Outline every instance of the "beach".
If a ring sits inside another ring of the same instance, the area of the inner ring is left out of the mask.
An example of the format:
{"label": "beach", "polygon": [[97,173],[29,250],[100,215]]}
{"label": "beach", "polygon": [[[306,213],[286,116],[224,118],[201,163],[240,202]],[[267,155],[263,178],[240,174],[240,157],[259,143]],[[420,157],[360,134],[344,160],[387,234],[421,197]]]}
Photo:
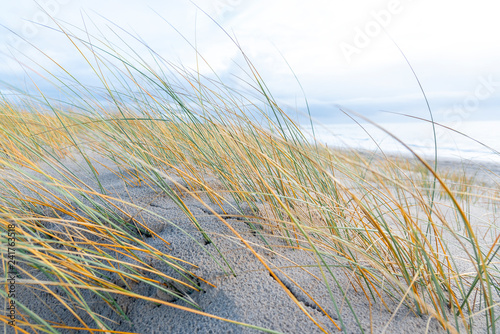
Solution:
{"label": "beach", "polygon": [[[356,276],[349,272],[349,263],[334,257],[326,257],[322,265],[332,264],[328,269],[332,275],[325,275],[326,267],[320,267],[313,251],[289,246],[278,227],[255,217],[250,208],[232,201],[220,205],[210,200],[206,193],[189,190],[185,181],[178,176],[162,175],[166,182],[182,199],[185,206],[181,209],[170,195],[154,184],[125,182],[133,173],[92,152],[90,156],[101,186],[93,178],[81,157],[64,163],[74,176],[96,192],[102,186],[116,205],[115,210],[121,216],[132,217],[157,235],[147,233],[141,237],[146,244],[160,252],[190,263],[187,267],[198,291],[175,282],[164,287],[197,304],[201,312],[282,333],[336,333],[341,325],[351,333],[358,333],[362,327],[366,333],[446,333],[437,320],[423,313],[419,315],[405,305],[398,305],[397,301],[385,297],[386,304],[367,299],[366,294],[356,283]],[[102,272],[102,278],[145,297],[159,299],[171,304],[164,306],[153,301],[117,294],[113,295],[116,305],[111,305],[86,289],[81,292],[91,310],[114,331],[141,333],[254,333],[258,330],[193,313],[172,306],[194,308],[186,301],[145,283]],[[82,324],[78,317],[86,323],[94,322],[86,310],[82,310],[80,305],[70,302],[59,284],[49,285],[50,292],[31,282],[25,273],[17,280],[18,301],[30,306],[31,311],[44,319],[76,328]],[[482,231],[483,241],[488,244],[486,221],[497,221],[498,216],[479,202],[471,207],[471,222],[476,222],[475,231]],[[154,256],[138,251],[136,255],[154,268],[180,281],[186,280],[179,273]],[[74,217],[47,213],[48,220],[41,222],[46,230],[61,230],[61,224],[51,223],[50,218],[71,221]],[[266,263],[282,283],[277,281],[242,241],[234,234],[235,230]],[[462,172],[457,161],[447,160],[440,163],[440,171],[455,168],[455,172]],[[186,210],[192,214],[212,240],[209,244],[188,216]],[[45,179],[63,179],[52,166],[44,166]],[[485,324],[478,315],[473,333],[485,333]],[[39,271],[27,268],[35,278],[45,281],[49,277]],[[206,177],[213,189],[221,189],[221,183],[214,178]],[[129,256],[116,253],[117,259],[134,264]],[[469,167],[471,174],[484,173],[481,169]],[[56,296],[64,297],[68,304],[64,308]],[[154,278],[152,274],[142,269],[142,276]],[[223,254],[231,270],[223,263],[219,254]],[[463,271],[471,270],[464,259]],[[72,329],[64,329],[62,333],[74,333]],[[260,232],[266,236],[265,243],[259,236]],[[443,200],[444,206],[449,205],[449,201]],[[120,316],[117,306],[124,312]],[[356,318],[350,310],[355,309]],[[340,322],[338,313],[343,314]]]}
{"label": "beach", "polygon": [[[2,264],[1,319],[6,333],[362,333],[499,333],[500,247],[500,140],[493,99],[484,115],[477,115],[497,84],[492,75],[479,77],[481,85],[473,91],[447,92],[434,112],[436,92],[427,95],[407,57],[397,65],[407,68],[411,84],[404,94],[401,83],[389,83],[386,70],[361,76],[372,78],[369,91],[358,91],[359,84],[328,72],[321,65],[310,72],[309,84],[325,74],[334,85],[318,83],[310,91],[323,97],[311,100],[291,62],[273,63],[277,55],[265,55],[272,65],[267,73],[261,71],[233,34],[210,17],[200,27],[211,26],[232,46],[227,58],[218,56],[226,43],[215,39],[208,59],[199,52],[196,37],[194,43],[169,23],[189,50],[177,64],[164,52],[165,36],[157,52],[146,40],[101,16],[103,29],[89,21],[80,28],[55,19],[51,32],[66,40],[53,39],[54,54],[30,44],[32,55],[14,60],[22,81],[7,82],[0,98],[0,225]],[[456,97],[463,97],[463,106],[448,110]],[[342,101],[340,86],[352,89]],[[193,4],[192,19],[196,20],[199,7]],[[399,81],[402,68],[394,66]],[[155,14],[142,16],[148,23]],[[327,67],[335,63],[328,55]],[[209,59],[218,59],[213,67]]]}

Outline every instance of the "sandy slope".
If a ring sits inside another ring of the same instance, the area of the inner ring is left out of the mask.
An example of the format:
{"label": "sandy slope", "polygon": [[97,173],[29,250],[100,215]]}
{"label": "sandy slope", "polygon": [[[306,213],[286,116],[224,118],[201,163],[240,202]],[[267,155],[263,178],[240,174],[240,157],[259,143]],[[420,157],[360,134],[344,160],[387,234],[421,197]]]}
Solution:
{"label": "sandy slope", "polygon": [[[169,197],[158,193],[157,187],[127,185],[114,173],[96,164],[102,184],[116,197],[146,207],[147,211],[138,212],[133,208],[125,208],[131,215],[135,215],[163,238],[169,245],[154,237],[145,237],[146,242],[160,250],[197,265],[192,271],[217,287],[199,281],[202,292],[184,293],[198,304],[202,311],[222,317],[287,333],[317,333],[321,332],[288,296],[278,283],[255,257],[214,214],[197,200],[186,194],[183,199],[205,230],[209,232],[214,243],[205,245],[204,240],[193,224]],[[264,259],[273,266],[282,268],[283,273],[275,269],[277,275],[311,315],[329,332],[337,332],[333,324],[302,290],[298,288],[287,275],[306,290],[338,324],[335,308],[318,268],[310,267],[302,269],[296,265],[315,265],[316,261],[308,253],[287,249],[283,241],[274,238],[273,251],[268,250],[257,234],[251,230],[248,223],[235,208],[230,207],[230,203],[225,205],[227,222],[246,238]],[[257,331],[147,301],[117,296],[117,300],[133,324],[123,320],[106,304],[93,294],[86,292],[92,310],[104,318],[114,330],[144,333],[248,333]],[[355,291],[350,283],[351,277],[342,270],[332,267],[340,285],[349,297],[350,302],[366,332],[379,333],[393,315],[380,304],[370,305],[361,290]],[[51,296],[46,292],[29,289],[19,284],[20,299],[45,319],[64,322],[68,325],[80,326],[79,322]],[[431,333],[443,332],[437,321],[426,316],[416,316],[402,305],[387,328],[387,333],[423,333],[427,330]],[[341,311],[345,325],[352,332],[359,332],[356,322],[337,285],[329,279],[332,295]],[[175,299],[163,292],[144,284],[132,284],[134,292],[147,296],[155,297],[181,305],[188,306],[184,301]],[[208,253],[219,259],[214,244],[220,249],[236,272],[236,277],[230,274],[226,265],[218,266]],[[71,169],[92,187],[97,187],[90,174],[76,164],[70,164]],[[176,273],[162,263],[152,263],[175,277]],[[223,214],[221,208],[202,197],[215,212]],[[93,323],[83,311],[75,309],[76,313],[89,323]],[[488,212],[478,207],[475,215],[480,216]],[[267,227],[258,225],[257,229],[267,233]],[[182,229],[195,237],[190,239]],[[43,278],[43,273],[35,273],[39,278]],[[483,332],[479,324],[476,332]],[[119,283],[118,277],[109,277]],[[48,224],[46,228],[57,228]]]}

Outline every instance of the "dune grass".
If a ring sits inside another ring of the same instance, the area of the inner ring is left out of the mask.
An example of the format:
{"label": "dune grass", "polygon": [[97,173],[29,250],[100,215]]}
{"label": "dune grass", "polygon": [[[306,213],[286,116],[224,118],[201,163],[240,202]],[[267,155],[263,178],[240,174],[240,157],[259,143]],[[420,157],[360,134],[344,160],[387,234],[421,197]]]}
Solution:
{"label": "dune grass", "polygon": [[[206,243],[211,243],[211,231],[205,230],[185,204],[186,197],[195,198],[203,204],[202,193],[221,206],[231,201],[250,207],[254,216],[274,233],[256,231],[272,250],[275,237],[284,240],[288,247],[313,254],[336,314],[328,315],[338,329],[347,330],[341,308],[347,309],[357,319],[357,312],[347,297],[340,302],[333,297],[332,290],[343,292],[344,286],[338,284],[332,264],[354,275],[353,288],[372,302],[394,310],[405,304],[417,315],[431,315],[450,333],[461,331],[473,332],[475,322],[485,322],[488,333],[498,332],[499,273],[498,268],[499,233],[494,219],[485,221],[488,238],[478,232],[471,209],[479,203],[486,203],[490,212],[498,212],[498,184],[474,186],[474,178],[457,172],[435,172],[432,165],[417,157],[413,160],[374,156],[350,150],[333,150],[313,142],[279,107],[251,62],[247,58],[248,92],[235,91],[223,82],[169,63],[150,50],[152,60],[145,62],[133,49],[119,48],[108,41],[94,37],[92,43],[62,29],[81,55],[89,60],[89,69],[102,83],[102,88],[93,90],[71,76],[60,77],[53,73],[47,75],[65,91],[70,102],[55,102],[40,93],[37,98],[27,94],[22,103],[3,100],[0,106],[0,216],[2,239],[1,245],[4,288],[0,293],[6,300],[8,292],[8,260],[7,233],[15,225],[18,283],[52,294],[75,318],[74,305],[88,314],[93,322],[80,321],[82,329],[90,331],[110,331],[109,324],[91,310],[83,290],[95,294],[126,319],[126,315],[115,299],[120,295],[143,299],[211,317],[173,286],[199,291],[199,281],[207,281],[191,272],[194,265],[160,251],[144,242],[144,235],[161,238],[128,209],[148,210],[112,196],[93,167],[103,158],[110,170],[125,170],[123,181],[130,184],[148,184],[159,188],[176,203],[203,236]],[[65,324],[49,322],[30,311],[30,306],[16,301],[22,316],[17,323],[19,332],[37,331],[55,333],[65,328]],[[213,212],[255,256],[295,303],[319,327],[327,331],[300,303],[246,238],[233,229],[224,217]],[[187,302],[191,307],[136,294],[132,285],[138,282],[150,285]],[[78,178],[68,166],[71,159],[80,159],[95,187]],[[154,259],[166,264],[185,279],[181,280],[155,269],[147,259]],[[236,275],[221,251],[210,254],[227,275]],[[166,180],[182,179],[172,187]],[[0,320],[7,324],[10,319],[2,314]],[[369,331],[357,321],[360,331]],[[464,272],[463,265],[473,268]]]}

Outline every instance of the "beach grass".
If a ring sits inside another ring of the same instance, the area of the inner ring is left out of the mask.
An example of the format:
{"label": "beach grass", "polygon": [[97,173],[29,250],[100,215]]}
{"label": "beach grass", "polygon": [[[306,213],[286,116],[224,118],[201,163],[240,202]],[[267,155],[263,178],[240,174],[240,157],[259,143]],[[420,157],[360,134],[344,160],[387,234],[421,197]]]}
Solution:
{"label": "beach grass", "polygon": [[[15,230],[15,253],[18,284],[50,294],[89,331],[113,331],[111,324],[93,311],[83,291],[91,292],[128,320],[116,296],[138,298],[218,319],[216,315],[205,313],[180,288],[200,291],[200,281],[211,284],[206,278],[195,275],[192,270],[197,265],[169,255],[145,242],[145,236],[162,239],[136,212],[155,214],[147,208],[114,196],[94,167],[103,165],[130,185],[149,185],[171,199],[197,229],[186,233],[186,239],[199,232],[205,241],[198,244],[228,276],[238,276],[213,239],[213,233],[202,225],[186,204],[187,198],[196,200],[230,230],[233,237],[243,243],[303,313],[324,332],[329,331],[300,302],[253,243],[231,226],[224,215],[211,209],[214,202],[222,209],[231,202],[251,210],[241,214],[267,228],[254,230],[272,253],[283,247],[312,255],[335,313],[326,315],[337,329],[365,331],[345,287],[338,282],[339,268],[351,278],[352,288],[372,305],[381,305],[393,313],[404,304],[417,316],[430,316],[447,332],[473,332],[479,322],[489,333],[499,332],[498,313],[499,292],[498,251],[498,176],[490,173],[491,182],[480,182],[459,169],[441,170],[409,150],[409,159],[327,147],[311,140],[309,135],[280,108],[257,71],[245,54],[248,91],[237,90],[218,80],[170,63],[152,51],[148,63],[126,44],[120,48],[103,38],[93,37],[92,43],[61,28],[78,52],[89,61],[89,70],[103,85],[97,90],[86,86],[70,74],[62,78],[53,73],[51,80],[59,85],[69,100],[56,102],[43,94],[24,94],[22,101],[3,98],[0,104],[0,217],[2,238],[3,298],[8,300],[9,262],[8,233]],[[30,306],[17,299],[17,331],[54,333],[70,329],[62,322],[44,319],[32,312]],[[135,293],[134,284],[147,284],[187,303],[189,307]],[[484,204],[493,215],[483,218],[480,230],[473,208]],[[168,275],[151,265],[152,258],[170,267],[178,276]],[[78,178],[72,168],[74,160],[87,172],[89,181]],[[347,309],[358,329],[348,328],[343,318]],[[230,319],[220,319],[269,332],[275,331]],[[91,317],[91,324],[80,317],[74,305]],[[0,320],[7,325],[10,317],[1,315]],[[207,244],[214,244],[215,251],[205,250]]]}

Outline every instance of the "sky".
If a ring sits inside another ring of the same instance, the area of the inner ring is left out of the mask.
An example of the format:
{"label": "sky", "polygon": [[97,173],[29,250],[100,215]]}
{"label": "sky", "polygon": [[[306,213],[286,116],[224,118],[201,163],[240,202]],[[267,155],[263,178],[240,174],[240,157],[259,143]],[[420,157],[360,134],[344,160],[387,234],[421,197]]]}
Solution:
{"label": "sky", "polygon": [[[223,78],[240,75],[241,55],[231,40],[213,20],[234,37],[259,71],[274,96],[285,110],[305,112],[304,94],[294,75],[302,86],[313,117],[322,122],[342,122],[347,121],[338,107],[356,112],[378,122],[404,122],[412,119],[391,113],[404,113],[417,117],[429,118],[429,113],[418,83],[400,50],[404,53],[419,79],[437,121],[457,124],[463,121],[500,119],[500,22],[495,2],[490,0],[465,1],[395,0],[374,1],[296,0],[130,0],[20,0],[14,1],[0,0],[0,91],[10,93],[5,83],[22,86],[27,82],[27,75],[18,62],[25,62],[28,57],[51,69],[55,65],[42,58],[37,48],[60,62],[72,73],[92,82],[87,65],[64,36],[44,26],[56,26],[48,15],[74,30],[85,27],[90,33],[98,33],[98,29],[111,39],[115,38],[109,29],[119,30],[114,24],[140,37],[164,58],[189,68],[196,68],[195,52],[184,38],[193,43],[215,71]],[[210,70],[202,66],[199,70],[204,73]]]}

